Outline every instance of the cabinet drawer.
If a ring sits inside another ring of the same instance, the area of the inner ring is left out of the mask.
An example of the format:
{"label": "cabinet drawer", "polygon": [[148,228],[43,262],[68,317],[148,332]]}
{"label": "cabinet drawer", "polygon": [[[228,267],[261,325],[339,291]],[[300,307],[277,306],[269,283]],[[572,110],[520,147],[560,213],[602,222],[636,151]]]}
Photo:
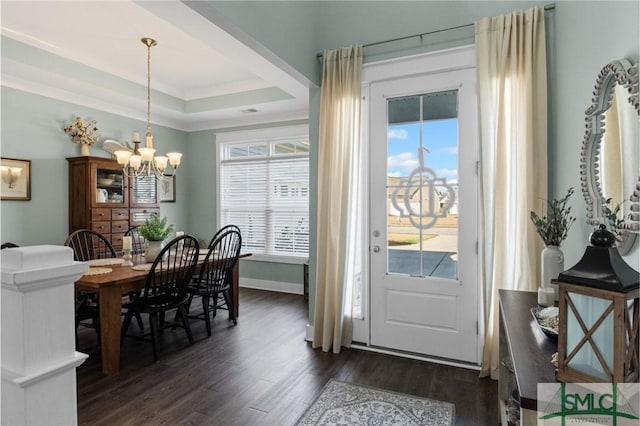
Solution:
{"label": "cabinet drawer", "polygon": [[129,227],[129,225],[128,221],[115,221],[111,223],[111,232],[114,233],[126,233]]}
{"label": "cabinet drawer", "polygon": [[111,231],[111,222],[105,221],[93,221],[92,224],[91,228],[92,230],[104,235],[110,233]]}
{"label": "cabinet drawer", "polygon": [[116,221],[125,221],[129,219],[128,217],[128,213],[129,213],[128,209],[123,209],[115,208],[117,209],[112,209],[111,214],[111,220]]}
{"label": "cabinet drawer", "polygon": [[91,217],[92,221],[100,221],[102,220],[107,221],[111,219],[111,209],[107,208],[95,208],[91,209]]}
{"label": "cabinet drawer", "polygon": [[115,250],[118,251],[122,250],[124,233],[113,233],[115,234],[111,234],[111,242]]}

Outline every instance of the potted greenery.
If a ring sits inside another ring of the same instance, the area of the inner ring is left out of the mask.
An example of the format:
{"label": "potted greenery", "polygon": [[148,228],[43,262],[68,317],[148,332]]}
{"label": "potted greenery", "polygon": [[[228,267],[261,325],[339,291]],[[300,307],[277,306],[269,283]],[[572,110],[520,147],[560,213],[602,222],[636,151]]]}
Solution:
{"label": "potted greenery", "polygon": [[145,247],[145,257],[148,262],[153,262],[156,258],[164,246],[164,241],[175,228],[174,224],[167,225],[167,217],[160,218],[158,215],[154,215],[144,221],[144,224],[138,227],[138,233],[146,240]]}
{"label": "potted greenery", "polygon": [[[567,237],[568,231],[576,219],[571,214],[571,207],[567,205],[569,199],[574,192],[573,186],[571,187],[564,198],[547,201],[547,213],[541,217],[531,210],[530,215],[531,220],[535,226],[537,232],[544,242],[545,246],[541,254],[541,288],[547,288],[551,287],[550,281],[557,278],[560,272],[564,271],[564,258],[560,246],[561,242]],[[554,288],[556,299],[557,301],[557,289]]]}
{"label": "potted greenery", "polygon": [[531,210],[530,217],[536,228],[537,232],[543,240],[546,246],[560,246],[560,243],[567,237],[568,231],[573,223],[576,219],[570,215],[571,207],[567,206],[568,200],[574,192],[573,187],[570,187],[565,198],[547,201],[547,214],[541,217]]}

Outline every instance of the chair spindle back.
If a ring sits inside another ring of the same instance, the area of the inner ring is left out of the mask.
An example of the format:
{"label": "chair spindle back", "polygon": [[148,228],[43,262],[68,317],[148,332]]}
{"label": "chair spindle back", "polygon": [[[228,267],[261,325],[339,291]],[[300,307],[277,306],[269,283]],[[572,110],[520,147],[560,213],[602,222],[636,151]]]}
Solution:
{"label": "chair spindle back", "polygon": [[101,234],[95,231],[87,229],[81,229],[75,231],[67,237],[64,245],[72,248],[74,252],[74,259],[77,261],[88,261],[94,259],[113,258],[117,257],[115,249],[109,241]]}

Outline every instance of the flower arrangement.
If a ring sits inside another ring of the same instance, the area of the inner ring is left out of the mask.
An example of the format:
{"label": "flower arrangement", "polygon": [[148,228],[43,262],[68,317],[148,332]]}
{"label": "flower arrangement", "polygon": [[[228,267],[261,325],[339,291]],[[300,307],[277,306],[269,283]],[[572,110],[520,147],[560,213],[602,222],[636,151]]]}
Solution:
{"label": "flower arrangement", "polygon": [[72,137],[72,141],[77,144],[86,145],[90,146],[96,143],[102,136],[97,133],[98,129],[96,126],[96,121],[92,119],[85,125],[81,117],[76,117],[74,121],[66,127],[63,130]]}
{"label": "flower arrangement", "polygon": [[571,187],[564,198],[547,201],[547,213],[541,217],[531,210],[530,217],[536,228],[537,233],[543,239],[545,246],[559,246],[562,241],[567,237],[568,231],[576,219],[570,215],[571,207],[567,205],[569,199],[574,192],[573,186]]}
{"label": "flower arrangement", "polygon": [[137,228],[139,234],[148,241],[164,241],[175,228],[173,224],[167,226],[167,217],[160,218],[156,215],[153,215]]}

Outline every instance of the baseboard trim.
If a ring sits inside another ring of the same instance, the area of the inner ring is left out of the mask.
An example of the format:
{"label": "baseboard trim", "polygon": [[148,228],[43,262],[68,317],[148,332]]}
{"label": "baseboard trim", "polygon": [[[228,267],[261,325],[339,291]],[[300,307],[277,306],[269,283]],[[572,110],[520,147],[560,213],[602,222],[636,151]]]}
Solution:
{"label": "baseboard trim", "polygon": [[264,290],[294,294],[303,295],[304,289],[302,284],[265,280],[250,278],[241,278],[239,284],[240,287]]}
{"label": "baseboard trim", "polygon": [[307,324],[306,327],[306,334],[305,341],[312,342],[313,340],[314,329],[313,325]]}

